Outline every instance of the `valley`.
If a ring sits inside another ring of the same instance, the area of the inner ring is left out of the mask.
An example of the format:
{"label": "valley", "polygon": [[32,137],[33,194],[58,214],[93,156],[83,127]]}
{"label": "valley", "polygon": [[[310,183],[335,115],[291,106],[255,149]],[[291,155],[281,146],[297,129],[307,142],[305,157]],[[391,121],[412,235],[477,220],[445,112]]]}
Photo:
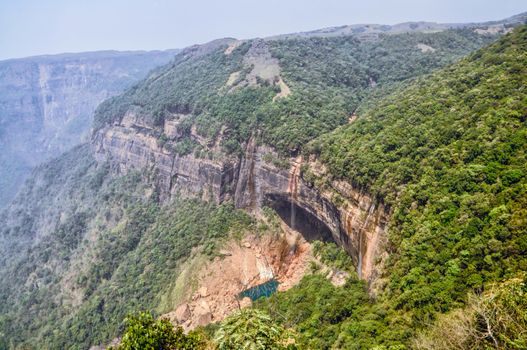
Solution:
{"label": "valley", "polygon": [[[449,348],[443,332],[455,333],[456,348],[520,348],[527,344],[525,318],[527,218],[527,91],[527,29],[524,14],[500,22],[443,26],[422,22],[392,26],[345,26],[304,33],[249,40],[221,39],[148,59],[149,66],[161,65],[147,74],[132,63],[134,74],[111,70],[126,81],[104,74],[113,88],[103,87],[93,93],[83,85],[50,97],[43,116],[57,125],[35,128],[47,150],[14,199],[0,214],[0,349],[100,349],[128,342],[131,316],[153,327],[143,310],[182,328],[179,338],[198,349],[234,349],[239,332],[238,322],[261,321],[276,349],[418,349]],[[512,314],[511,320],[497,317],[487,322],[487,330],[480,328],[481,316],[493,302],[498,308],[494,315]],[[77,115],[82,126],[68,133],[58,115]],[[59,96],[72,108],[80,108],[74,101],[84,101],[77,114],[58,105]],[[453,330],[464,313],[464,332]],[[497,339],[488,329],[500,332]]]}

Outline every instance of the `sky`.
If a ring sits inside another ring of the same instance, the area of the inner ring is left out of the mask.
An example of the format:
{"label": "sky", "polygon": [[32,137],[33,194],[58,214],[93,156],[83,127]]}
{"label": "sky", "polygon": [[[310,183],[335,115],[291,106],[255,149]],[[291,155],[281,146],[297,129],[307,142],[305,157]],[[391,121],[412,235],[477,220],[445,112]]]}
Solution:
{"label": "sky", "polygon": [[477,22],[501,19],[527,11],[527,0],[298,0],[119,0],[0,0],[0,60],[44,54],[105,50],[145,50],[181,48],[223,37],[247,38],[262,37],[348,24],[369,23],[392,24],[409,21],[431,21],[448,23],[459,22]]}

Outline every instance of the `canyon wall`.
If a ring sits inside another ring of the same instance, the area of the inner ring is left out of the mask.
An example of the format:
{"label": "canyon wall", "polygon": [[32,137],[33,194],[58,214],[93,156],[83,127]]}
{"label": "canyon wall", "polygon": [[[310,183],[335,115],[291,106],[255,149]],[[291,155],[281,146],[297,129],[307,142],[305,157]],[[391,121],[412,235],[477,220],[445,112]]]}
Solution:
{"label": "canyon wall", "polygon": [[112,51],[33,57],[0,61],[0,207],[8,203],[13,197],[33,167],[70,149],[74,146],[88,139],[93,117],[93,113],[98,104],[109,97],[119,94],[134,83],[145,77],[150,70],[171,60],[178,50],[145,52],[118,52]]}
{"label": "canyon wall", "polygon": [[[210,159],[200,158],[194,154],[180,155],[173,151],[172,142],[176,142],[179,122],[187,117],[182,115],[173,116],[171,120],[166,120],[162,128],[144,123],[130,110],[121,121],[97,131],[92,140],[96,158],[99,162],[110,161],[117,173],[125,173],[132,169],[147,169],[149,174],[154,174],[154,178],[161,200],[168,200],[175,195],[186,197],[199,197],[205,200],[212,200],[219,203],[229,199],[234,201],[236,207],[245,209],[257,215],[264,206],[273,207],[286,224],[298,231],[308,240],[334,241],[346,249],[353,258],[359,277],[371,282],[376,276],[376,258],[385,239],[389,210],[370,196],[344,182],[329,181],[321,188],[307,182],[303,176],[303,169],[308,168],[322,176],[323,168],[314,159],[304,160],[300,157],[290,159],[288,164],[275,162],[279,157],[270,147],[261,145],[253,137],[246,143],[244,153],[237,158],[218,153]],[[194,141],[207,146],[207,142],[193,131],[190,136]],[[162,134],[171,136],[165,143],[159,143]]]}

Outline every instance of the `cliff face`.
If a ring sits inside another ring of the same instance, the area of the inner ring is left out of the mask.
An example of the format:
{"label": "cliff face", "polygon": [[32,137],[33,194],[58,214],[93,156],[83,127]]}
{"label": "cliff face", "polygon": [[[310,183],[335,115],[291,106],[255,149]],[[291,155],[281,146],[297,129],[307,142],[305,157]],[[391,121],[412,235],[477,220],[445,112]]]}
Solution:
{"label": "cliff face", "polygon": [[101,52],[44,56],[0,61],[0,207],[6,204],[14,195],[33,167],[52,157],[56,156],[87,139],[93,118],[93,112],[98,104],[107,98],[118,94],[145,76],[154,67],[167,63],[176,54],[176,50],[150,52]]}
{"label": "cliff face", "polygon": [[[323,169],[315,160],[304,160],[300,157],[289,159],[289,165],[273,163],[272,159],[279,159],[271,147],[260,145],[252,138],[247,142],[243,155],[237,158],[218,155],[212,159],[203,159],[191,154],[180,156],[171,149],[170,142],[159,144],[159,135],[176,135],[179,124],[178,120],[166,121],[163,127],[147,126],[129,110],[121,122],[97,131],[93,138],[96,159],[101,162],[109,161],[117,172],[124,173],[132,169],[150,169],[156,175],[154,180],[161,199],[166,201],[175,196],[196,197],[220,203],[229,199],[233,200],[237,208],[243,208],[257,215],[264,206],[273,207],[287,225],[299,232],[309,241],[314,240],[334,241],[345,248],[351,255],[361,278],[371,281],[376,277],[375,259],[386,234],[389,209],[375,202],[373,198],[343,182],[332,182],[325,185],[324,189],[318,188],[304,179],[302,169],[306,166],[322,175]],[[193,135],[196,142],[203,142],[198,135]],[[184,116],[179,116],[180,120],[184,120]]]}
{"label": "cliff face", "polygon": [[[256,40],[241,42],[228,39],[190,48],[181,53],[171,65],[164,68],[118,99],[101,106],[96,115],[96,130],[92,138],[97,160],[101,162],[109,161],[117,172],[125,173],[132,169],[145,170],[145,174],[152,174],[160,200],[165,201],[179,197],[195,197],[220,203],[228,200],[256,215],[266,206],[274,208],[285,223],[309,240],[335,241],[346,249],[353,258],[360,278],[375,281],[377,258],[382,257],[379,250],[385,239],[389,210],[367,193],[344,182],[332,181],[330,175],[316,159],[292,158],[285,160],[276,154],[298,154],[306,143],[344,124],[361,103],[361,90],[366,96],[374,86],[382,97],[382,85],[421,75],[448,64],[469,52],[472,45],[478,46],[494,39],[470,28],[430,34],[420,33],[425,29],[417,25],[415,34],[380,36],[378,42],[362,42],[353,36],[323,40]],[[356,62],[364,62],[365,70],[358,70]],[[406,52],[405,60],[400,60],[400,52]],[[379,59],[380,51],[387,60]]]}
{"label": "cliff face", "polygon": [[426,34],[417,29],[413,34],[381,36],[374,42],[356,40],[356,36],[329,39],[263,40],[238,41],[227,39],[187,49],[177,56],[172,65],[164,67],[121,97],[101,105],[96,114],[95,132],[92,139],[98,162],[109,161],[115,171],[125,173],[132,169],[145,170],[144,174],[155,174],[153,179],[162,202],[179,197],[195,197],[220,203],[228,200],[258,216],[262,207],[272,207],[291,228],[302,233],[307,240],[335,241],[346,249],[353,258],[359,276],[370,281],[375,280],[377,259],[386,234],[389,210],[366,193],[345,183],[326,180],[332,178],[315,159],[292,158],[285,160],[276,154],[297,155],[305,144],[354,119],[348,119],[362,104],[361,100],[374,86],[381,96],[388,91],[383,86],[427,73],[452,62],[488,41],[494,40],[492,36],[479,34],[470,29]]}

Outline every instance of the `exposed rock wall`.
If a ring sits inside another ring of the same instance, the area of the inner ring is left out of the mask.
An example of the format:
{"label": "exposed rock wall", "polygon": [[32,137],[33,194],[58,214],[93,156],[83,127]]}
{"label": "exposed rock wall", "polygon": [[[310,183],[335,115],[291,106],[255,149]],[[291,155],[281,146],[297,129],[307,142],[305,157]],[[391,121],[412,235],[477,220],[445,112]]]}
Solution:
{"label": "exposed rock wall", "polygon": [[151,69],[172,59],[177,50],[148,52],[119,52],[111,51],[34,57],[0,61],[0,207],[10,201],[33,167],[70,149],[77,144],[87,141],[92,123],[93,113],[98,104],[109,97],[120,93],[140,79],[144,78]]}
{"label": "exposed rock wall", "polygon": [[[316,260],[312,255],[311,247],[305,240],[299,239],[295,241],[295,247],[293,251],[286,237],[280,234],[274,235],[269,234],[260,236],[247,235],[242,242],[228,241],[220,252],[220,256],[211,260],[201,261],[199,256],[185,266],[184,271],[175,283],[174,289],[181,288],[185,291],[178,294],[180,298],[171,295],[167,298],[171,300],[174,311],[165,315],[175,324],[180,324],[187,330],[213,322],[220,321],[240,308],[248,306],[252,303],[249,298],[239,299],[239,294],[247,289],[275,279],[280,283],[278,289],[282,291],[286,290],[297,284],[306,273],[309,267],[309,262]],[[192,276],[193,283],[189,283],[188,274]],[[294,236],[294,231],[283,234]]]}
{"label": "exposed rock wall", "polygon": [[183,197],[194,197],[198,196],[204,200],[213,200],[218,203],[230,197],[229,186],[233,183],[235,166],[229,162],[197,158],[192,154],[180,156],[158,143],[158,134],[154,130],[145,128],[139,129],[130,129],[123,126],[114,126],[98,131],[93,140],[95,147],[96,159],[100,161],[109,160],[120,173],[125,173],[132,169],[148,169],[153,171],[156,175],[155,181],[162,200],[166,200],[177,194]]}
{"label": "exposed rock wall", "polygon": [[237,208],[244,208],[257,214],[262,207],[267,206],[275,208],[286,223],[302,233],[306,239],[334,240],[349,252],[355,263],[360,277],[371,281],[376,275],[376,260],[385,237],[389,210],[374,200],[370,195],[354,188],[347,183],[334,181],[320,189],[308,183],[302,176],[301,169],[303,162],[320,172],[321,166],[314,161],[303,161],[300,157],[290,159],[290,167],[279,168],[269,160],[278,157],[270,147],[258,145],[252,137],[245,146],[245,153],[239,158],[217,156],[214,160],[199,158],[192,154],[180,156],[170,150],[170,140],[163,145],[158,142],[160,134],[173,132],[178,127],[178,122],[166,123],[162,130],[131,122],[134,118],[124,118],[122,122],[99,130],[93,137],[97,160],[102,161],[109,160],[117,171],[124,172],[134,169],[148,169],[156,174],[155,180],[162,200],[168,200],[176,194],[186,197],[196,197],[217,202],[233,199]]}

